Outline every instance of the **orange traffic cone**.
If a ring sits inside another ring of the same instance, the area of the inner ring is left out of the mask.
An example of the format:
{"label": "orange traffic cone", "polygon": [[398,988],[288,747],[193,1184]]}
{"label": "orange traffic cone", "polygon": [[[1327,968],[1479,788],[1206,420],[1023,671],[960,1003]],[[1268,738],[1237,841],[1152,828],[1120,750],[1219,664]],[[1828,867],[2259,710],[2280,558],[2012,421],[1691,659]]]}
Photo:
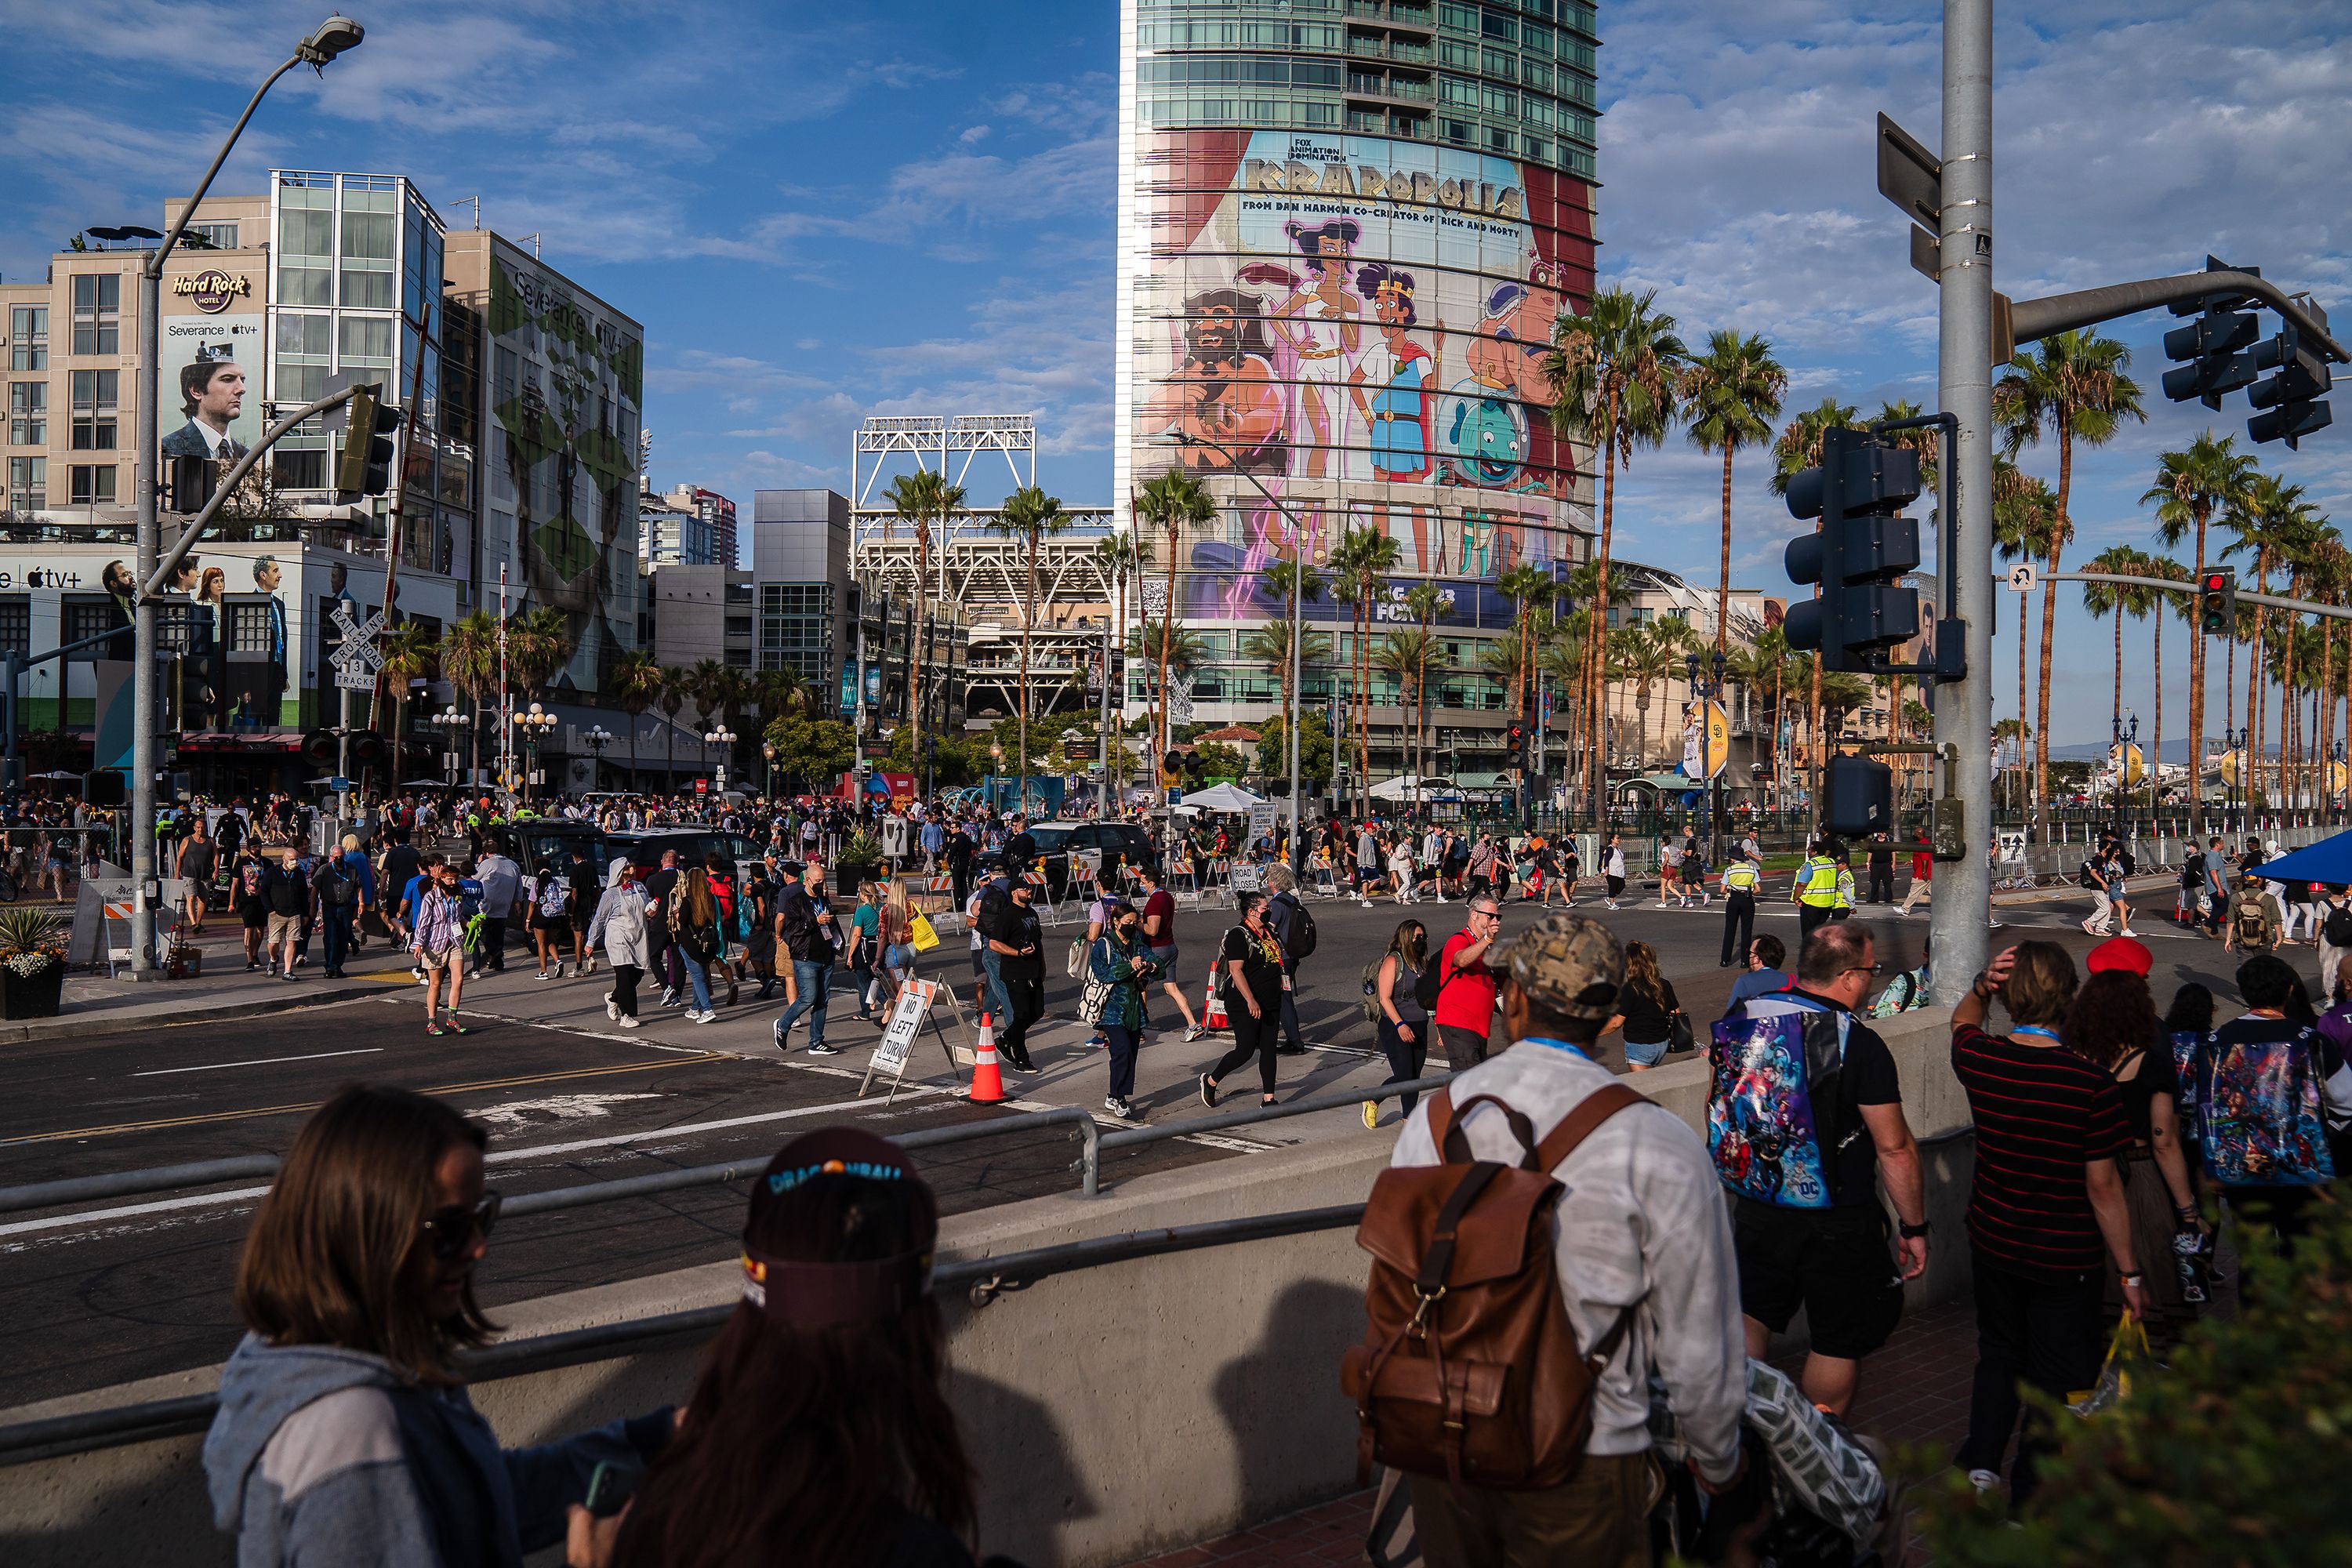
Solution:
{"label": "orange traffic cone", "polygon": [[976,1047],[974,1075],[968,1092],[968,1100],[977,1103],[1003,1102],[1006,1098],[1002,1079],[1000,1062],[993,1038],[992,1016],[984,1010],[981,1016],[978,1043]]}
{"label": "orange traffic cone", "polygon": [[1215,984],[1214,967],[1213,963],[1210,978],[1205,988],[1202,1016],[1202,1028],[1212,1032],[1223,1032],[1231,1029],[1231,1024]]}

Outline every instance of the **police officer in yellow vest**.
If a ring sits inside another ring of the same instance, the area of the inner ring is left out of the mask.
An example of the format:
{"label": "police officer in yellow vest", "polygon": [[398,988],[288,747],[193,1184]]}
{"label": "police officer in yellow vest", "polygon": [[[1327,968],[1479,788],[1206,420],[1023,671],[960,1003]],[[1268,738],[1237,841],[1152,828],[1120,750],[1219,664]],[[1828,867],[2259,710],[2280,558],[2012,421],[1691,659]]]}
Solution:
{"label": "police officer in yellow vest", "polygon": [[1722,886],[1726,901],[1721,966],[1727,967],[1745,956],[1752,937],[1756,899],[1760,884],[1760,863],[1736,849],[1722,872]]}
{"label": "police officer in yellow vest", "polygon": [[1792,900],[1800,904],[1801,930],[1800,949],[1816,928],[1831,920],[1837,902],[1838,862],[1831,851],[1833,844],[1828,839],[1815,839],[1810,857],[1798,868],[1792,886]]}
{"label": "police officer in yellow vest", "polygon": [[1857,886],[1845,847],[1841,844],[1835,849],[1838,868],[1835,887],[1835,898],[1831,919],[1842,921],[1849,918],[1855,907]]}

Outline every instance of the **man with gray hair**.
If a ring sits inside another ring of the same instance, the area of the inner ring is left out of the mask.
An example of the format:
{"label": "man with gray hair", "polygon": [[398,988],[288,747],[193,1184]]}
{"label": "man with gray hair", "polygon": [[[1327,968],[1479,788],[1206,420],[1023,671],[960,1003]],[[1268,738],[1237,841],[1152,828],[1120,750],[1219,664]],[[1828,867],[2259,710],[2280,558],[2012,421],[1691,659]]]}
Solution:
{"label": "man with gray hair", "polygon": [[[1740,1431],[1747,1380],[1731,1237],[1716,1176],[1700,1139],[1674,1113],[1644,1100],[1605,1119],[1569,1152],[1554,1172],[1562,1185],[1553,1233],[1562,1303],[1580,1347],[1601,1346],[1622,1316],[1627,1329],[1597,1373],[1584,1459],[1573,1481],[1550,1490],[1501,1491],[1418,1474],[1412,1480],[1416,1533],[1432,1568],[1519,1562],[1622,1563],[1649,1561],[1648,1516],[1652,1485],[1649,1376],[1654,1365],[1688,1447],[1699,1486],[1717,1495],[1738,1484],[1743,1464]],[[1623,951],[1605,926],[1575,913],[1549,915],[1509,945],[1501,986],[1507,1049],[1469,1069],[1415,1110],[1400,1136],[1391,1164],[1412,1168],[1444,1161],[1430,1120],[1442,1103],[1475,1160],[1517,1164],[1526,1152],[1510,1121],[1520,1117],[1538,1142],[1615,1078],[1590,1055],[1623,984]]]}
{"label": "man with gray hair", "polygon": [[1265,871],[1265,887],[1270,895],[1265,919],[1274,931],[1284,953],[1280,1003],[1281,1043],[1277,1052],[1282,1055],[1306,1055],[1296,1004],[1296,977],[1300,962],[1315,951],[1314,921],[1305,911],[1295,872],[1286,865],[1277,864]]}

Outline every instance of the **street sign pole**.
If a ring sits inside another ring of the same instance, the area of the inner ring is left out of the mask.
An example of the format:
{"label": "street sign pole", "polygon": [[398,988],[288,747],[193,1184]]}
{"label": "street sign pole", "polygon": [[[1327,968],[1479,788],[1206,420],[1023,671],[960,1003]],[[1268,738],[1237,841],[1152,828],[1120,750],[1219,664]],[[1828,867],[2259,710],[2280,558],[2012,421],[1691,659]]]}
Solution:
{"label": "street sign pole", "polygon": [[1958,420],[1950,459],[1956,466],[1958,514],[1938,521],[1958,532],[1948,557],[1956,563],[1956,602],[1967,643],[1966,678],[1939,694],[1936,706],[1936,741],[1956,763],[1957,790],[1962,800],[1963,856],[1937,865],[1931,916],[1934,1001],[1955,1005],[1986,963],[1990,916],[1990,757],[1991,469],[1992,206],[1992,0],[1945,0],[1943,38],[1943,106],[1937,259],[1939,306],[1939,408]]}

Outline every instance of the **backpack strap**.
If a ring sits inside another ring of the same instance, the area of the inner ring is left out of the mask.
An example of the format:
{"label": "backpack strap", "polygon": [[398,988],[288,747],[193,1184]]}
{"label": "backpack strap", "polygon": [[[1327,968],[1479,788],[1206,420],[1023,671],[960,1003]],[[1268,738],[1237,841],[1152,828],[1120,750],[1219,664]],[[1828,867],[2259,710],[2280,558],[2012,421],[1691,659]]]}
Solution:
{"label": "backpack strap", "polygon": [[1619,1111],[1633,1104],[1655,1103],[1622,1083],[1612,1083],[1592,1092],[1533,1149],[1534,1168],[1547,1173],[1556,1169],[1591,1132]]}

